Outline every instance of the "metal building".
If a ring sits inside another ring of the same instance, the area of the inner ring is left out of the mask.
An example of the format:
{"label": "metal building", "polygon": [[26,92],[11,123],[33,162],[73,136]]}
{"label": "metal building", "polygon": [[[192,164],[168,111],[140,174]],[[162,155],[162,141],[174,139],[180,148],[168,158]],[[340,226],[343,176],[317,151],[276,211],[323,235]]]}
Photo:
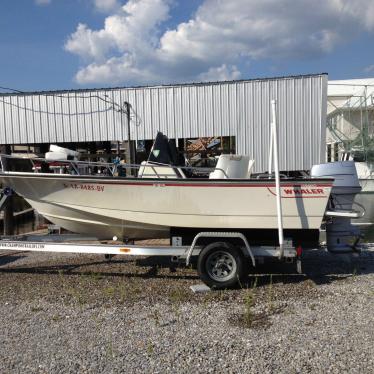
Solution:
{"label": "metal building", "polygon": [[27,144],[73,142],[118,141],[127,140],[126,118],[119,110],[124,102],[129,102],[133,109],[131,125],[131,139],[140,140],[153,139],[159,129],[170,138],[192,138],[212,136],[235,136],[236,152],[240,154],[248,154],[256,160],[256,171],[266,171],[269,146],[270,100],[277,99],[280,153],[280,166],[282,170],[308,169],[314,164],[324,161],[325,153],[325,131],[327,96],[327,74],[303,76],[208,83],[145,87],[79,90],[8,94],[0,94],[0,144]]}

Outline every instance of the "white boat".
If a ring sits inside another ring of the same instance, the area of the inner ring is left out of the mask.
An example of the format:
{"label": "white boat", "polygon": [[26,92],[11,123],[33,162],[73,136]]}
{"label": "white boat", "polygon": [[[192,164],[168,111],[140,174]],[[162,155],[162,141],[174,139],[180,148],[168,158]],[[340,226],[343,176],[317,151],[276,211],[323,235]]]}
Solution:
{"label": "white boat", "polygon": [[[274,179],[216,179],[182,178],[141,177],[137,178],[70,175],[4,171],[0,176],[1,183],[11,188],[26,199],[29,204],[50,221],[70,231],[92,235],[102,239],[110,239],[115,236],[122,239],[166,238],[170,236],[170,231],[180,228],[201,229],[222,229],[233,230],[254,229],[277,230],[276,188]],[[283,226],[285,230],[318,230],[322,221],[332,186],[333,180],[319,179],[287,179],[281,181],[281,190],[283,210]],[[157,171],[172,174],[175,168],[157,165]]]}
{"label": "white boat", "polygon": [[[248,177],[249,168],[254,163],[247,157],[223,155],[208,179],[184,178],[184,169],[147,162],[141,166],[138,177],[110,177],[3,171],[0,175],[0,181],[14,189],[23,196],[41,213],[53,222],[72,231],[105,238],[117,235],[123,239],[170,237],[170,247],[144,247],[132,245],[104,245],[46,243],[39,239],[26,239],[22,241],[6,238],[0,241],[0,248],[10,250],[25,250],[105,254],[111,256],[116,254],[170,256],[174,262],[185,260],[188,266],[192,257],[197,260],[197,267],[201,280],[211,287],[224,288],[233,286],[244,277],[248,263],[256,267],[256,259],[270,257],[296,262],[297,271],[301,273],[301,253],[319,232],[322,220],[326,223],[326,245],[331,252],[342,253],[357,251],[357,240],[352,244],[352,239],[359,236],[350,223],[350,219],[357,216],[357,212],[352,211],[354,196],[360,189],[354,163],[350,161],[317,165],[311,171],[312,178],[288,179],[280,180],[279,173],[275,179],[260,179],[254,176]],[[280,200],[284,208],[279,210]]]}
{"label": "white boat", "polygon": [[[201,178],[201,173],[181,165],[175,145],[159,132],[147,162],[143,162],[132,176],[133,165],[124,165],[121,169],[128,176],[74,175],[10,171],[10,160],[3,156],[0,183],[11,188],[26,199],[32,207],[52,222],[70,231],[95,236],[100,239],[111,239],[115,237],[122,240],[157,238],[182,238],[185,244],[191,242],[198,233],[209,231],[214,232],[224,231],[242,233],[252,245],[255,241],[278,243],[282,249],[284,238],[292,238],[295,245],[318,245],[319,230],[328,208],[330,217],[335,215],[328,203],[333,185],[339,187],[335,195],[336,203],[342,190],[346,201],[348,196],[352,199],[344,203],[344,209],[351,209],[354,195],[360,189],[352,161],[342,162],[335,166],[321,165],[313,169],[314,177],[287,178],[281,179],[278,162],[275,101],[272,101],[272,112],[271,137],[268,175],[251,175],[254,161],[245,156],[221,155],[215,168],[207,177]],[[342,219],[339,231],[344,226],[348,239],[350,226],[350,212],[343,211],[339,216],[348,214],[349,222]],[[331,247],[341,246],[342,238],[333,236]],[[274,161],[274,178],[271,170]],[[199,178],[193,178],[191,174],[197,174]]]}

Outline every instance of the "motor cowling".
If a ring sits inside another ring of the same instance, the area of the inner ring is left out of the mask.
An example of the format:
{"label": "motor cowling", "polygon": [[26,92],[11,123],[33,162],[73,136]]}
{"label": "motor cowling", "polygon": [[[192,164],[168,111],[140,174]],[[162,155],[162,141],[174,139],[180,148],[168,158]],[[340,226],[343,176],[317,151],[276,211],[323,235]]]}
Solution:
{"label": "motor cowling", "polygon": [[360,229],[356,226],[352,225],[352,219],[361,217],[365,212],[353,210],[355,197],[361,190],[354,161],[343,161],[316,165],[311,168],[311,177],[327,177],[334,178],[334,181],[328,205],[325,213],[326,231],[326,241],[328,250],[335,253],[348,253],[355,249],[355,247],[360,237]]}

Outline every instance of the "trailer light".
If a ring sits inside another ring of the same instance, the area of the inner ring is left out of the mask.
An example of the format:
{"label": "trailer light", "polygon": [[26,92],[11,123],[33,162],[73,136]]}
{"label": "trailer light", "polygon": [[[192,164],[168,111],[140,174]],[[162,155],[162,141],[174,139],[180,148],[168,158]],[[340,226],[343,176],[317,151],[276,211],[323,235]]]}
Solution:
{"label": "trailer light", "polygon": [[300,246],[299,245],[296,249],[296,253],[299,258],[302,254],[302,247]]}
{"label": "trailer light", "polygon": [[129,248],[120,248],[120,252],[124,253],[128,253],[132,250]]}

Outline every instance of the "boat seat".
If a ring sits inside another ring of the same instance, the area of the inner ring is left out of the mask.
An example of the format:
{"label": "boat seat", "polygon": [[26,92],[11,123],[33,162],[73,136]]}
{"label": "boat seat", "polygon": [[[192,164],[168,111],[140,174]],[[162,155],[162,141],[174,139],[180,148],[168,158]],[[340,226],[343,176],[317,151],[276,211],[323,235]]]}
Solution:
{"label": "boat seat", "polygon": [[139,169],[138,176],[140,178],[155,178],[178,179],[185,179],[186,177],[181,168],[164,164],[152,163],[147,161],[143,161]]}
{"label": "boat seat", "polygon": [[45,153],[45,159],[48,160],[52,161],[59,160],[68,160],[68,155],[66,153],[60,152],[49,152]]}
{"label": "boat seat", "polygon": [[234,155],[226,155],[220,155],[215,169],[209,176],[209,179],[246,179],[250,178],[252,169],[255,161],[248,156]]}

